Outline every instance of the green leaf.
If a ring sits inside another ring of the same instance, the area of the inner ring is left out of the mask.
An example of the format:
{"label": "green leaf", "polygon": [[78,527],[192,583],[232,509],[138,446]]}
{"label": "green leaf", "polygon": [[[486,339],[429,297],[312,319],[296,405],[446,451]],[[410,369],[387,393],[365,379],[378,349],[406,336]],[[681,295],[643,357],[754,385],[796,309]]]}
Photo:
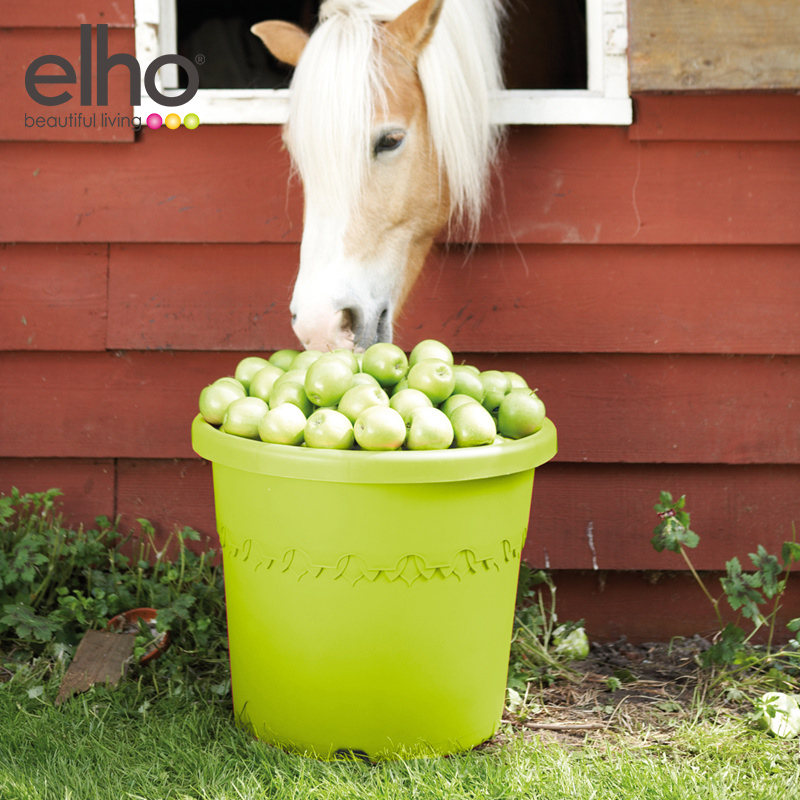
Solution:
{"label": "green leaf", "polygon": [[701,662],[705,667],[712,664],[727,665],[734,664],[741,651],[745,636],[744,630],[732,623],[728,623],[721,632],[719,640],[713,644],[710,648],[701,654]]}
{"label": "green leaf", "polygon": [[14,507],[14,496],[4,496],[0,496],[0,523],[3,523],[7,520],[11,519],[14,515],[16,513]]}
{"label": "green leaf", "polygon": [[178,533],[181,541],[187,540],[196,541],[200,541],[201,537],[200,533],[193,529],[189,527],[185,527]]}
{"label": "green leaf", "polygon": [[735,557],[726,563],[727,576],[720,580],[730,605],[733,610],[741,609],[743,615],[748,618],[756,620],[761,616],[758,606],[764,602],[764,598],[757,588],[760,583],[760,576],[743,573],[739,559]]}
{"label": "green leaf", "polygon": [[661,491],[660,494],[659,502],[653,507],[656,512],[661,513],[674,509],[674,504],[672,496],[670,492]]}
{"label": "green leaf", "polygon": [[792,563],[800,561],[800,543],[787,541],[782,545],[782,558],[784,565],[784,569]]}
{"label": "green leaf", "polygon": [[757,554],[750,553],[749,557],[758,571],[759,580],[759,584],[766,598],[771,599],[782,589],[782,583],[778,581],[782,568],[776,556],[767,553],[766,549],[762,545],[758,545],[758,550]]}
{"label": "green leaf", "polygon": [[699,537],[690,528],[690,516],[684,509],[686,498],[684,494],[675,502],[670,492],[662,491],[660,495],[660,502],[653,507],[662,520],[654,530],[651,543],[658,553],[666,549],[680,554],[682,547],[693,548],[699,544]]}
{"label": "green leaf", "polygon": [[51,640],[59,626],[46,618],[36,614],[31,607],[21,604],[3,606],[4,615],[0,618],[0,622],[13,628],[20,639],[27,641],[47,642]]}
{"label": "green leaf", "polygon": [[[699,536],[688,528],[688,524],[683,523],[678,516],[666,517],[655,529],[651,542],[658,553],[666,549],[676,553],[680,553],[681,546],[692,548],[696,547],[699,542]],[[688,515],[684,515],[686,519],[686,523],[688,523]]]}

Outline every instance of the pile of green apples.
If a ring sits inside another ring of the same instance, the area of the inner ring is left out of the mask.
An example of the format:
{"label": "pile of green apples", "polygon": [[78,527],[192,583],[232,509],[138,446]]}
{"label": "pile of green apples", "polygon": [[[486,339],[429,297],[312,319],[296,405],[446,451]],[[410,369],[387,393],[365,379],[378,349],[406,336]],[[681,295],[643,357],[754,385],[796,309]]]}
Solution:
{"label": "pile of green apples", "polygon": [[455,447],[484,446],[524,437],[540,431],[545,419],[545,405],[519,374],[495,370],[481,371],[470,365],[455,365],[452,351],[444,343],[430,339],[419,342],[408,354],[392,343],[375,343],[362,354],[340,349],[331,352],[278,350],[267,359],[253,355],[239,361],[233,377],[223,377],[201,390],[198,407],[203,418],[226,433],[275,444],[334,449],[391,450],[439,450]]}

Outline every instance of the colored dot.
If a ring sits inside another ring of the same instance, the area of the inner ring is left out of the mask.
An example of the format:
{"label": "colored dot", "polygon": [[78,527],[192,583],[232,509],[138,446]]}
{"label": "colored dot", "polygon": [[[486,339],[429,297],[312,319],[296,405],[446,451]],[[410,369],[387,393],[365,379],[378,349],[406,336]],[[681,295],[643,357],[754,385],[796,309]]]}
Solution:
{"label": "colored dot", "polygon": [[147,125],[150,129],[155,130],[159,128],[162,124],[162,119],[160,115],[156,113],[153,113],[148,116],[146,121]]}
{"label": "colored dot", "polygon": [[165,121],[165,126],[172,130],[179,128],[181,124],[180,116],[174,113],[171,113],[166,116]]}
{"label": "colored dot", "polygon": [[187,129],[193,129],[197,128],[200,123],[199,117],[193,113],[185,115],[183,123]]}

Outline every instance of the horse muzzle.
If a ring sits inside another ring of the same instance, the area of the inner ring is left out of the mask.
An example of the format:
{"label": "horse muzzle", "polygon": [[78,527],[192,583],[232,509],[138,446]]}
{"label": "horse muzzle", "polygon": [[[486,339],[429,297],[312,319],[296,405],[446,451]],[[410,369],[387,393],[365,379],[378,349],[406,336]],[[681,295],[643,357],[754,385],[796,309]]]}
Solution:
{"label": "horse muzzle", "polygon": [[325,352],[336,349],[349,349],[360,353],[376,342],[391,342],[393,334],[392,314],[388,305],[367,309],[357,303],[331,312],[299,313],[292,315],[292,325],[295,333],[305,349]]}

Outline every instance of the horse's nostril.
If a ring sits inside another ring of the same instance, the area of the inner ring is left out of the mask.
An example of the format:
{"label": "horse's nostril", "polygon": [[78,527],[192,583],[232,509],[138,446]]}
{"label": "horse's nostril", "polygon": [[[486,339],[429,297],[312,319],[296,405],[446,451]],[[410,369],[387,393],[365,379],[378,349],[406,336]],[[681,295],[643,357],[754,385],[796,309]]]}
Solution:
{"label": "horse's nostril", "polygon": [[356,347],[362,350],[377,342],[392,342],[392,324],[390,312],[388,307],[375,312],[367,311],[359,306],[355,305],[340,310],[342,330],[351,334]]}
{"label": "horse's nostril", "polygon": [[388,308],[384,308],[381,312],[378,319],[376,331],[376,341],[381,342],[391,342],[393,337],[392,324]]}
{"label": "horse's nostril", "polygon": [[348,308],[341,309],[341,329],[344,331],[354,332],[358,322],[358,314],[354,309]]}

